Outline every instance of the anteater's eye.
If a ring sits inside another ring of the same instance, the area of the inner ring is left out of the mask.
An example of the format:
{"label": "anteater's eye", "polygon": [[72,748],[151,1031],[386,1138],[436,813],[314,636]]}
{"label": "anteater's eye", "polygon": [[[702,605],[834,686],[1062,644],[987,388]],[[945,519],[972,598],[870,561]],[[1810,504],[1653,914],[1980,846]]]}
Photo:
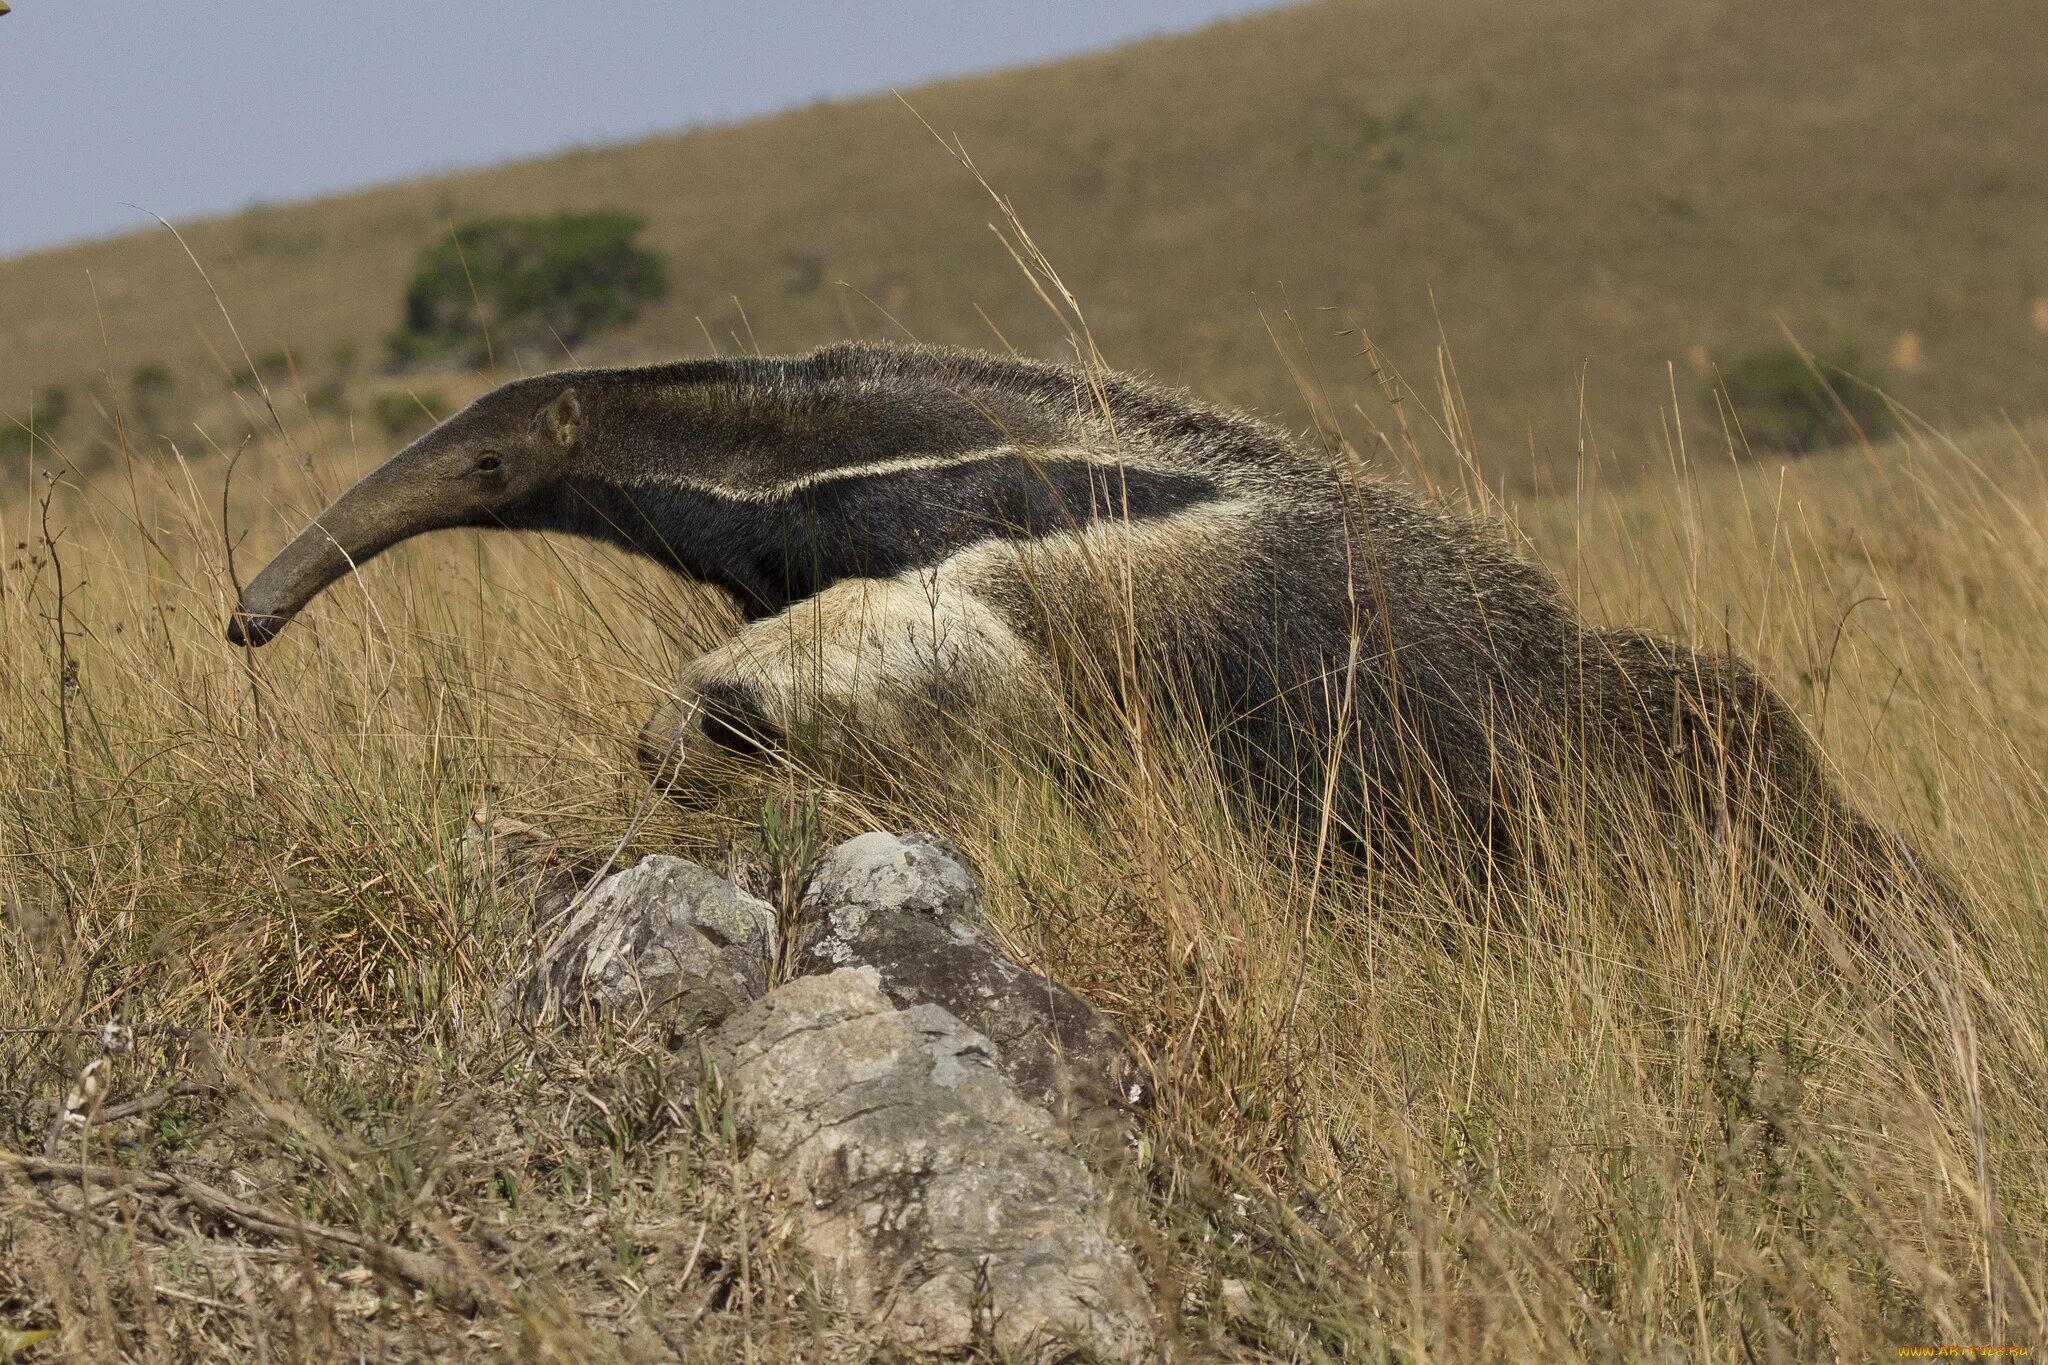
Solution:
{"label": "anteater's eye", "polygon": [[502,459],[497,453],[486,453],[478,458],[475,468],[478,472],[487,473],[494,472],[502,467]]}

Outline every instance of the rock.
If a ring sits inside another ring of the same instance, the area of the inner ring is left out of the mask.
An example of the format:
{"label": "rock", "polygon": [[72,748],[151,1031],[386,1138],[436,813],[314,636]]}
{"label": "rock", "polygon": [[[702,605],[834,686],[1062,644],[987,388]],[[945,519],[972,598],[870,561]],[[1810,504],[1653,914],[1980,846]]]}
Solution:
{"label": "rock", "polygon": [[536,906],[538,961],[500,994],[505,1008],[525,1018],[658,1018],[675,1041],[713,1027],[704,1049],[728,1085],[736,1120],[751,1140],[749,1160],[787,1199],[822,1278],[897,1345],[913,1351],[997,1351],[1022,1359],[1064,1358],[1081,1344],[1120,1360],[1145,1355],[1155,1346],[1148,1290],[1129,1251],[1113,1234],[1101,1179],[1073,1143],[1107,1134],[1127,1149],[1145,1082],[1121,1035],[1074,994],[1010,961],[992,938],[974,878],[957,852],[933,835],[863,835],[824,857],[803,897],[798,979],[767,994],[779,928],[774,908],[696,864],[657,855],[591,884],[597,865],[564,857],[544,831],[506,821],[475,824],[464,842],[467,872],[497,894],[520,894]]}
{"label": "rock", "polygon": [[501,993],[501,1004],[528,1021],[599,1016],[626,1019],[661,1018],[677,1034],[716,1023],[765,991],[778,937],[775,909],[699,865],[665,855],[650,855],[635,866],[599,881],[553,930],[536,964]]}
{"label": "rock", "polygon": [[1130,1252],[1112,1234],[1102,1192],[1049,1113],[1020,1096],[998,1064],[996,1044],[935,1003],[898,1008],[873,967],[849,967],[795,980],[729,1018],[706,1047],[729,1092],[736,1120],[753,1138],[749,1160],[788,1200],[817,1271],[854,1311],[907,1350],[942,1352],[992,1348],[1021,1359],[1061,1359],[1082,1343],[1119,1360],[1143,1357],[1154,1345],[1149,1295]]}
{"label": "rock", "polygon": [[875,967],[886,995],[896,1007],[936,1004],[995,1043],[998,1067],[1023,1095],[1102,1148],[1115,1147],[1134,1132],[1133,1111],[1149,1101],[1149,1082],[1120,1031],[1073,992],[1012,962],[995,942],[981,907],[981,891],[959,852],[936,835],[870,833],[837,846],[820,861],[802,899],[798,971],[828,972],[854,964]]}

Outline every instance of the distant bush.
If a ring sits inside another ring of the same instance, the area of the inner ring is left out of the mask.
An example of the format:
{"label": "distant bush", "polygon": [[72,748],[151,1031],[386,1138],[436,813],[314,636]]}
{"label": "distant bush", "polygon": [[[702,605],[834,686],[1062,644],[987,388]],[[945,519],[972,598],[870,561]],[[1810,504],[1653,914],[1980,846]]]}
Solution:
{"label": "distant bush", "polygon": [[634,243],[643,221],[628,212],[606,212],[480,221],[458,227],[450,238],[424,250],[405,294],[403,325],[387,339],[394,358],[404,364],[453,355],[475,364],[486,359],[486,334],[502,345],[575,344],[592,333],[632,321],[645,303],[662,296],[667,286],[662,258]]}
{"label": "distant bush", "polygon": [[132,373],[130,383],[131,395],[139,401],[160,396],[169,392],[174,386],[175,381],[169,369],[160,363],[146,363],[137,367]]}
{"label": "distant bush", "polygon": [[433,426],[448,406],[442,395],[432,389],[385,393],[377,397],[372,408],[375,420],[387,436],[394,440],[409,438]]}
{"label": "distant bush", "polygon": [[134,369],[130,381],[130,410],[136,422],[145,430],[153,428],[162,420],[164,406],[175,388],[174,378],[166,366],[155,363],[146,363]]}
{"label": "distant bush", "polygon": [[281,383],[291,378],[292,360],[287,350],[275,349],[256,356],[251,366],[232,370],[227,378],[231,389],[258,388],[260,384]]}
{"label": "distant bush", "polygon": [[350,390],[358,359],[358,349],[354,343],[344,340],[331,346],[328,352],[329,370],[319,382],[311,384],[305,389],[305,404],[309,412],[330,414],[339,417],[346,416],[351,409]]}
{"label": "distant bush", "polygon": [[69,409],[69,393],[62,385],[49,385],[37,396],[29,411],[14,419],[0,418],[0,453],[10,454],[27,452],[36,440],[49,441],[62,426]]}
{"label": "distant bush", "polygon": [[1789,347],[1747,353],[1722,369],[1709,401],[1725,394],[1750,448],[1795,454],[1855,441],[1858,431],[1874,439],[1892,430],[1891,410],[1877,393],[1848,377],[1859,365],[1853,350],[1811,360]]}
{"label": "distant bush", "polygon": [[346,381],[338,377],[331,377],[323,382],[310,386],[305,390],[304,403],[307,412],[313,414],[325,414],[338,417],[345,416],[350,410]]}

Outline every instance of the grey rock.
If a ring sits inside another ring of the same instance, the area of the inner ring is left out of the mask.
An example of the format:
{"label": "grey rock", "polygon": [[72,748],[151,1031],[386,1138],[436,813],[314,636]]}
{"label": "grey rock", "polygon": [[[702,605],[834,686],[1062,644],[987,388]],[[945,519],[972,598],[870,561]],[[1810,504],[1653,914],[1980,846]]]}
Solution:
{"label": "grey rock", "polygon": [[662,1019],[675,1034],[714,1024],[765,992],[777,940],[777,916],[773,908],[699,865],[665,855],[650,855],[635,866],[598,881],[555,925],[541,927],[546,941],[535,965],[508,986],[500,1001],[523,1019],[538,1022],[559,1018]]}
{"label": "grey rock", "polygon": [[874,967],[848,967],[794,981],[735,1014],[713,1035],[706,1049],[730,1094],[736,1119],[753,1140],[749,1161],[791,1201],[800,1235],[822,1279],[873,1326],[910,1351],[952,1352],[989,1346],[1021,1359],[1057,1359],[1083,1343],[1116,1359],[1143,1358],[1155,1345],[1150,1299],[1131,1253],[1111,1232],[1108,1208],[1087,1165],[1067,1149],[1059,1123],[1005,1079],[992,1041],[935,1004],[896,1007]]}
{"label": "grey rock", "polygon": [[1149,1082],[1122,1034],[1107,1019],[1068,989],[1015,963],[998,946],[982,910],[981,891],[961,854],[948,842],[934,835],[868,833],[835,847],[821,860],[802,898],[798,970],[822,973],[857,964],[875,967],[886,995],[897,1007],[936,1004],[994,1043],[999,1068],[1025,1098],[1043,1107],[1100,1149],[1115,1148],[1135,1131],[1133,1111],[1150,1101]]}

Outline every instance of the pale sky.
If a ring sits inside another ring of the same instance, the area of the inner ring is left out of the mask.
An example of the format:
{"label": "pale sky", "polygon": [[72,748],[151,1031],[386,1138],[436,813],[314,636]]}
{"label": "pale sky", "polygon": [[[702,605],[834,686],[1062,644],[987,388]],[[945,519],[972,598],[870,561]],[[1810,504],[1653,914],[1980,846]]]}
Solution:
{"label": "pale sky", "polygon": [[1273,0],[881,0],[741,0],[723,5],[651,0],[389,0],[369,5],[320,0],[12,0],[14,13],[0,17],[0,254],[148,226],[142,206],[173,220],[769,111],[818,99],[912,85],[931,78],[1038,61],[1272,6]]}

